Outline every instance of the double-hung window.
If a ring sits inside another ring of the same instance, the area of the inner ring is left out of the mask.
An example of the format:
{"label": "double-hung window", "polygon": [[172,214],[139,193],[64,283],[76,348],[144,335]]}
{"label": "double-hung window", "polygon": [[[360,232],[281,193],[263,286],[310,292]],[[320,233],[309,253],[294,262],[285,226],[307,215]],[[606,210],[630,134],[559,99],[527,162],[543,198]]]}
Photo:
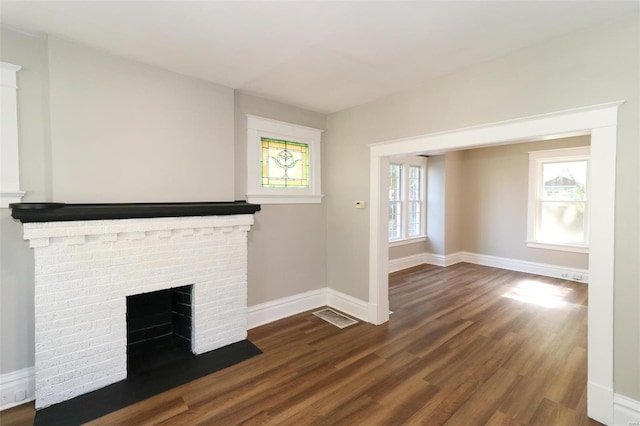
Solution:
{"label": "double-hung window", "polygon": [[389,166],[389,242],[393,243],[411,240],[424,237],[426,228],[426,204],[425,200],[426,192],[425,186],[426,164],[426,157],[413,156],[404,158],[391,160]]}
{"label": "double-hung window", "polygon": [[527,246],[532,247],[588,253],[589,241],[588,229],[589,213],[588,197],[589,189],[589,167],[590,151],[589,147],[570,148],[529,152],[529,202]]}

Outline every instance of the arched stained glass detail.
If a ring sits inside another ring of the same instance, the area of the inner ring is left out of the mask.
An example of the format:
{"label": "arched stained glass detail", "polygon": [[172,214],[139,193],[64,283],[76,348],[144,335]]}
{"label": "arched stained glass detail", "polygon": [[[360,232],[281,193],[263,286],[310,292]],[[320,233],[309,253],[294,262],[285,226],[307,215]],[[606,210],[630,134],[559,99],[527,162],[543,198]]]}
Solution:
{"label": "arched stained glass detail", "polygon": [[309,188],[309,145],[304,143],[261,137],[261,159],[260,166],[261,186],[265,188]]}

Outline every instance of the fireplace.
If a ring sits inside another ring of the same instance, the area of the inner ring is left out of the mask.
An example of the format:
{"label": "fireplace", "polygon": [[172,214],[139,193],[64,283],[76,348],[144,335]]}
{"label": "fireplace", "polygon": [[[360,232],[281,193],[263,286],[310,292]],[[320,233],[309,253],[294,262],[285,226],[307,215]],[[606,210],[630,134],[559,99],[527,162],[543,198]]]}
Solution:
{"label": "fireplace", "polygon": [[[247,235],[259,206],[236,201],[232,203],[108,204],[101,205],[45,204],[14,204],[12,215],[23,222],[25,238],[35,251],[35,302],[36,408],[40,409],[104,387],[169,359],[194,356],[247,339],[246,292]],[[159,348],[167,349],[165,360],[155,356]],[[163,309],[150,308],[150,301]]]}

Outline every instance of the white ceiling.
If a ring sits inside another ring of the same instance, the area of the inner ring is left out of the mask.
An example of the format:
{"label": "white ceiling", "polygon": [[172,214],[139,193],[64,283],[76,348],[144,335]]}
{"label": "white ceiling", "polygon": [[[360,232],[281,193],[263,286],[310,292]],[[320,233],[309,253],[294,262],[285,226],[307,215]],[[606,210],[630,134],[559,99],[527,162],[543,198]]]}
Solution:
{"label": "white ceiling", "polygon": [[333,112],[364,103],[397,91],[414,87],[429,79],[451,73],[474,64],[483,62],[561,34],[568,33],[603,21],[615,19],[638,10],[638,1],[439,1],[309,1],[282,2],[146,1],[1,1],[1,26],[40,35],[48,34],[94,47],[187,75],[211,81],[246,92],[325,113]]}

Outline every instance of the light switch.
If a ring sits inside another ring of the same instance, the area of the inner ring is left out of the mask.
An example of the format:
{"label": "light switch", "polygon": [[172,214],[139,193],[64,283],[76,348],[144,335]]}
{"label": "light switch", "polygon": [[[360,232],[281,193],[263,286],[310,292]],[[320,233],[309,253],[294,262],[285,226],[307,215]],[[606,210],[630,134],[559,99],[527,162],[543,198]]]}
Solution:
{"label": "light switch", "polygon": [[364,209],[366,205],[366,202],[364,201],[355,201],[355,208],[358,209]]}

